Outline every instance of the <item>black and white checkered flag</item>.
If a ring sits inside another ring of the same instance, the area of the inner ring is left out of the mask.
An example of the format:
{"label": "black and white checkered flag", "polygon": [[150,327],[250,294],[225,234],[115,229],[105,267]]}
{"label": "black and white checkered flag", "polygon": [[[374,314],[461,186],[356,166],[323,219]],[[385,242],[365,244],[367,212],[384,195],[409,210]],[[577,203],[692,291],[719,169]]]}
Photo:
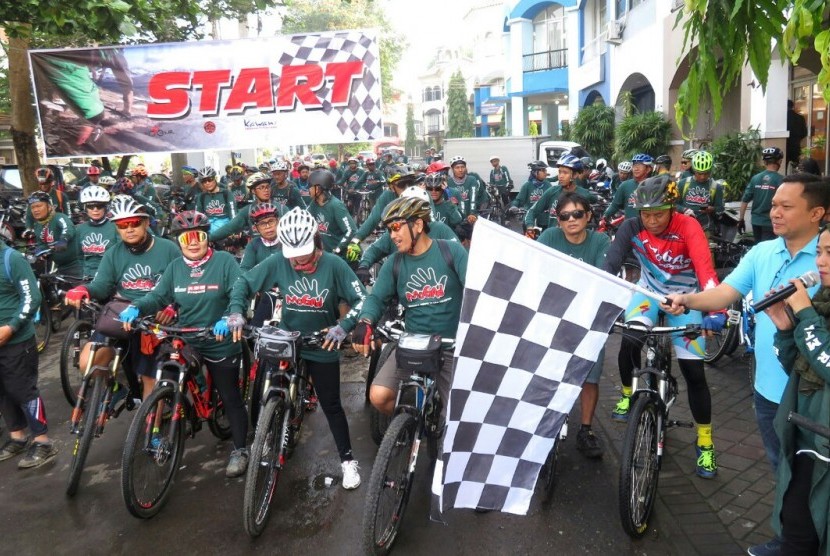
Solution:
{"label": "black and white checkered flag", "polygon": [[526,515],[540,470],[567,415],[571,409],[615,319],[627,305],[632,295],[626,283],[586,264],[487,221],[477,221],[470,251],[462,309],[455,350],[455,368],[447,414],[447,428],[441,460],[437,461],[433,483],[433,519],[447,508],[482,508]]}

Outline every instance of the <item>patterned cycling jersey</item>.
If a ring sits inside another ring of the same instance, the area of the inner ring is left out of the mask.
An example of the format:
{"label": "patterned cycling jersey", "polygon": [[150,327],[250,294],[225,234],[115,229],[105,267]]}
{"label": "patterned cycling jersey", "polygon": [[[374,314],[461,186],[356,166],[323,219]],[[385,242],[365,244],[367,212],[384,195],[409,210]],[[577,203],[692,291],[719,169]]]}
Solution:
{"label": "patterned cycling jersey", "polygon": [[633,253],[640,263],[642,270],[639,285],[660,294],[685,293],[713,288],[719,283],[713,264],[708,242],[703,230],[696,218],[674,212],[667,228],[660,236],[653,235],[644,228],[639,217],[627,219],[620,227],[610,248],[607,253],[604,270],[613,274],[618,272],[629,254]]}

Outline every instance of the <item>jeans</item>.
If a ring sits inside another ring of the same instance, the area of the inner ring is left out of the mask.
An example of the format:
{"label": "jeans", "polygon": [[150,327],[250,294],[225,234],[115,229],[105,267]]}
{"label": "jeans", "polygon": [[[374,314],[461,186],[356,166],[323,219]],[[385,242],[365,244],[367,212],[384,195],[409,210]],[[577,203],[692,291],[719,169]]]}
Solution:
{"label": "jeans", "polygon": [[771,465],[774,473],[777,472],[780,448],[780,441],[775,432],[773,427],[773,423],[779,404],[773,402],[768,400],[754,390],[754,404],[757,424],[762,438],[767,458]]}

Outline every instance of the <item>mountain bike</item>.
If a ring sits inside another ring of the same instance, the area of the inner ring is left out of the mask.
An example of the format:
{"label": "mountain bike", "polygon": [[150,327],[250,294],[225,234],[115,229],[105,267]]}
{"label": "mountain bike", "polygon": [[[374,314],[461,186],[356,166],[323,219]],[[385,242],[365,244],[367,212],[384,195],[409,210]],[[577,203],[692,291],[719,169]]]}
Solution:
{"label": "mountain bike", "polygon": [[383,367],[395,348],[397,339],[404,331],[404,309],[399,304],[395,310],[391,308],[387,314],[390,318],[375,328],[375,348],[372,352],[366,380],[365,402],[368,406],[370,413],[369,417],[370,435],[376,446],[380,444],[393,417],[382,414],[370,404],[369,396],[371,385],[378,371]]}
{"label": "mountain bike", "polygon": [[360,196],[360,200],[355,207],[355,219],[358,226],[362,225],[368,217],[374,206],[374,202],[371,198],[375,191],[361,190],[355,190],[351,194]]}
{"label": "mountain bike", "polygon": [[365,554],[387,554],[391,549],[401,524],[411,491],[421,443],[426,438],[428,459],[433,463],[438,455],[440,441],[444,428],[441,417],[443,403],[438,394],[436,379],[441,369],[445,349],[450,349],[455,340],[442,340],[438,337],[403,333],[396,337],[398,351],[404,349],[430,356],[437,349],[439,362],[431,367],[430,372],[424,372],[423,365],[407,369],[399,357],[398,362],[403,370],[411,372],[410,379],[401,382],[392,419],[380,445],[369,481],[363,517],[362,543]]}
{"label": "mountain bike", "polygon": [[669,413],[678,396],[678,384],[671,372],[671,340],[673,335],[681,334],[692,340],[700,335],[700,325],[668,326],[648,326],[637,322],[626,323],[616,322],[615,328],[625,334],[635,333],[645,335],[646,358],[644,367],[634,371],[627,426],[622,443],[618,493],[619,507],[623,529],[633,538],[640,538],[645,534],[656,497],[659,473],[662,461],[666,429],[677,426],[692,428],[694,423],[669,419]]}
{"label": "mountain bike", "polygon": [[306,364],[301,358],[302,348],[321,344],[325,336],[320,332],[304,336],[297,332],[288,332],[272,326],[251,329],[255,342],[255,363],[258,368],[258,376],[263,377],[260,397],[261,403],[254,439],[250,449],[250,455],[245,484],[243,507],[243,524],[249,536],[258,537],[265,528],[270,512],[270,504],[275,491],[284,465],[292,455],[299,439],[304,416],[307,408],[307,395],[310,383]]}
{"label": "mountain bike", "polygon": [[48,345],[52,333],[59,331],[62,321],[72,313],[71,307],[64,306],[63,301],[66,292],[82,281],[81,277],[72,277],[59,274],[56,266],[50,257],[54,251],[50,248],[30,247],[25,256],[32,267],[42,298],[41,304],[34,318],[35,331],[38,351],[42,353]]}
{"label": "mountain bike", "polygon": [[80,355],[84,345],[89,341],[94,331],[94,327],[102,308],[98,303],[88,300],[76,313],[75,321],[70,326],[63,340],[60,353],[59,366],[61,385],[64,395],[70,406],[75,407],[77,400],[77,395],[84,377],[85,371],[80,368]]}
{"label": "mountain bike", "polygon": [[[184,450],[185,436],[195,437],[205,420],[213,436],[225,441],[231,437],[230,425],[225,414],[222,402],[198,353],[186,343],[188,339],[213,338],[212,328],[185,328],[157,325],[144,318],[134,328],[151,334],[161,341],[155,377],[157,382],[153,390],[140,406],[128,430],[122,458],[122,493],[128,511],[136,517],[146,519],[155,516],[167,502]],[[247,381],[247,374],[243,357],[240,357],[240,376]],[[198,376],[201,369],[205,375]],[[199,383],[203,377],[204,385]]]}
{"label": "mountain bike", "polygon": [[[790,422],[803,429],[814,433],[830,441],[830,427],[823,425],[790,410],[787,417],[787,421]],[[796,452],[799,454],[806,453],[825,463],[830,463],[830,458],[810,449],[803,449]],[[826,443],[825,446],[830,446]]]}
{"label": "mountain bike", "polygon": [[554,444],[546,459],[541,469],[537,483],[537,488],[541,488],[543,495],[542,503],[551,503],[558,478],[558,461],[560,452],[568,434],[568,417],[567,414],[558,434],[554,439]]}

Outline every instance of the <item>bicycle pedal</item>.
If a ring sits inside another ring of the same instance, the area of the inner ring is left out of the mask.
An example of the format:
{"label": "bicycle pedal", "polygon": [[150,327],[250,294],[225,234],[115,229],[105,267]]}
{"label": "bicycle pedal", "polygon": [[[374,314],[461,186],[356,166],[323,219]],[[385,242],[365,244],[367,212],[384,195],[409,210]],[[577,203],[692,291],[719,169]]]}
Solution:
{"label": "bicycle pedal", "polygon": [[668,428],[669,427],[694,428],[694,423],[690,421],[670,420],[667,423]]}

